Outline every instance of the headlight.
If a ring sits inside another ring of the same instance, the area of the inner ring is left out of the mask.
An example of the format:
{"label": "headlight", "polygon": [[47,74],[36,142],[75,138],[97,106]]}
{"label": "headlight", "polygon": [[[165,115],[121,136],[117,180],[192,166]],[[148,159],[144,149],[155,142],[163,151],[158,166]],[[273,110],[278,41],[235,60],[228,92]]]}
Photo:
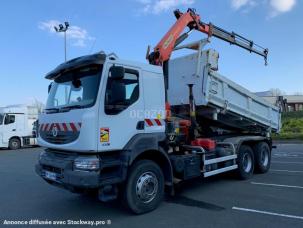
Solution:
{"label": "headlight", "polygon": [[100,166],[100,162],[98,158],[96,157],[79,157],[74,160],[74,169],[78,170],[82,170],[91,171],[99,170]]}

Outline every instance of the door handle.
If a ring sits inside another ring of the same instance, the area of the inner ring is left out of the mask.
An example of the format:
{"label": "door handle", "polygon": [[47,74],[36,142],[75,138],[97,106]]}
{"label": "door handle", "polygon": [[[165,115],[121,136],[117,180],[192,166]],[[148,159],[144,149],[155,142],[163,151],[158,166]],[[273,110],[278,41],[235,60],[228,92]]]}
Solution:
{"label": "door handle", "polygon": [[12,129],[12,131],[16,131],[16,129]]}

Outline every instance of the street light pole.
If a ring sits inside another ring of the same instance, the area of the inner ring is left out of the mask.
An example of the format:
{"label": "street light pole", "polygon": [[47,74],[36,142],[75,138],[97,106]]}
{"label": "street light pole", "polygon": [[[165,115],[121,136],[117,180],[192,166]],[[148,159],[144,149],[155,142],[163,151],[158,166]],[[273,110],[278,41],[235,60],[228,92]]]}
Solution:
{"label": "street light pole", "polygon": [[66,30],[64,33],[64,37],[65,43],[64,41],[65,53],[65,63],[67,59],[67,52],[66,39]]}
{"label": "street light pole", "polygon": [[69,23],[67,22],[65,22],[63,26],[63,24],[59,24],[59,28],[55,26],[54,27],[55,31],[58,32],[64,32],[64,49],[65,63],[67,59],[67,48],[66,33],[69,27]]}

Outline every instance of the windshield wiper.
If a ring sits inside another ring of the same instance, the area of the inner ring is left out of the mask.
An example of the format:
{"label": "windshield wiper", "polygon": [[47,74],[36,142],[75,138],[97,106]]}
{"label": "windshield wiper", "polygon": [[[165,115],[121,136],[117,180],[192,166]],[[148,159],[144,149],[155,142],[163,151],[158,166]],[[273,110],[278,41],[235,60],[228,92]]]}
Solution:
{"label": "windshield wiper", "polygon": [[72,109],[80,109],[84,107],[80,105],[73,105],[69,106],[63,107],[59,109],[59,112],[66,112],[71,110]]}
{"label": "windshield wiper", "polygon": [[54,113],[59,112],[59,108],[49,108],[44,110],[48,112],[46,113]]}

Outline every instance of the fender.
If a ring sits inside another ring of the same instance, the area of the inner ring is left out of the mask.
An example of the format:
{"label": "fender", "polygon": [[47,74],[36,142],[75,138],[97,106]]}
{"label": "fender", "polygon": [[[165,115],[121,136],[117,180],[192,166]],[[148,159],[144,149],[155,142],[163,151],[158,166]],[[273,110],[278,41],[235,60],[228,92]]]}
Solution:
{"label": "fender", "polygon": [[272,142],[271,138],[268,138],[264,136],[237,136],[239,137],[234,137],[225,139],[224,142],[228,142],[233,143],[236,147],[236,151],[237,153],[239,149],[243,143],[247,142],[251,142],[266,141],[269,145],[271,149],[272,147]]}
{"label": "fender", "polygon": [[128,159],[128,165],[131,166],[135,160],[141,157],[143,158],[150,159],[154,161],[159,164],[162,170],[166,180],[166,184],[172,186],[173,182],[173,171],[171,163],[169,158],[163,147],[160,144],[166,140],[166,136],[165,133],[145,133],[141,134],[138,134],[132,137],[132,138],[123,149],[127,153]]}

